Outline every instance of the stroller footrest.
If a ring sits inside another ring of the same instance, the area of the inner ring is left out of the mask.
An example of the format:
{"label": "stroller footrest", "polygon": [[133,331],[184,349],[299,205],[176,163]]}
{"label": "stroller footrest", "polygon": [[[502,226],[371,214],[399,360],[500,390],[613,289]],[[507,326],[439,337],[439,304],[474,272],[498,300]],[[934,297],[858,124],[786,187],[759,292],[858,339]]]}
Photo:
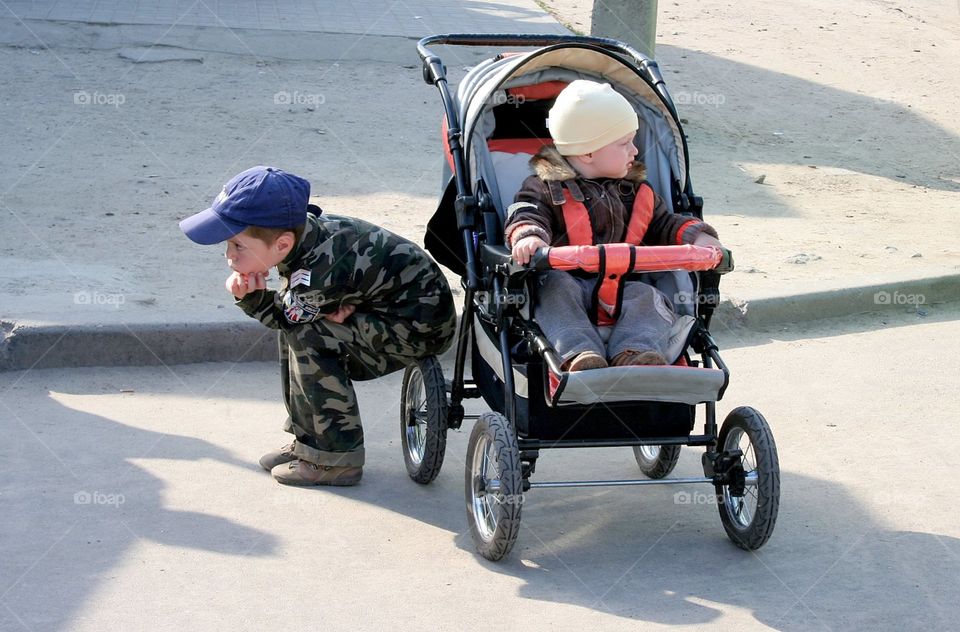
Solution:
{"label": "stroller footrest", "polygon": [[724,383],[724,375],[721,370],[698,367],[658,366],[626,366],[571,372],[548,376],[557,388],[551,388],[553,406],[586,405],[604,402],[648,401],[681,403],[690,405],[717,400]]}

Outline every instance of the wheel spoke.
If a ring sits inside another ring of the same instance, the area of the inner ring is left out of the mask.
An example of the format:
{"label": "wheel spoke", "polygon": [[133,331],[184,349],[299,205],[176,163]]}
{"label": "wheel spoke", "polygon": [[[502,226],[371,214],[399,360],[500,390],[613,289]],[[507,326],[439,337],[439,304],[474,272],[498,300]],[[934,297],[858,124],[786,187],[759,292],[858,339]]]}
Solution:
{"label": "wheel spoke", "polygon": [[481,439],[478,446],[473,459],[475,477],[472,492],[472,504],[477,528],[484,539],[491,539],[496,530],[497,524],[495,508],[492,504],[494,495],[487,491],[487,484],[491,479],[490,472],[493,468],[489,453],[489,442]]}
{"label": "wheel spoke", "polygon": [[744,498],[740,498],[737,507],[737,513],[739,521],[744,525],[749,525],[752,519],[752,512]]}
{"label": "wheel spoke", "polygon": [[725,449],[741,451],[740,465],[743,469],[747,479],[743,496],[732,496],[729,486],[723,486],[723,502],[731,519],[741,528],[748,528],[752,522],[754,514],[753,506],[758,502],[757,477],[755,470],[755,453],[753,444],[748,434],[739,428],[734,428],[726,439]]}
{"label": "wheel spoke", "polygon": [[756,454],[752,442],[748,444],[748,448],[744,455],[744,461],[748,463],[750,467],[748,468],[745,467],[745,470],[750,471],[755,470],[757,461]]}
{"label": "wheel spoke", "polygon": [[427,400],[425,396],[425,387],[423,375],[420,371],[416,371],[411,377],[406,389],[406,412],[407,424],[406,431],[407,451],[411,461],[418,463],[424,458],[427,420],[429,414]]}

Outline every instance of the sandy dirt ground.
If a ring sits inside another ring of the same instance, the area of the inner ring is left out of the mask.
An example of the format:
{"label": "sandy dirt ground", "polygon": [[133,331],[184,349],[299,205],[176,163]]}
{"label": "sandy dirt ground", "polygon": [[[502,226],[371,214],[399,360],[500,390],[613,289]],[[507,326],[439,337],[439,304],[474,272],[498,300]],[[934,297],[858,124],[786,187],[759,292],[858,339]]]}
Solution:
{"label": "sandy dirt ground", "polygon": [[[9,176],[0,190],[0,283],[4,319],[41,322],[168,321],[243,319],[222,289],[225,268],[217,248],[194,246],[180,234],[176,221],[207,206],[226,178],[254,164],[274,164],[311,179],[318,203],[330,212],[359,215],[420,241],[439,189],[439,98],[422,81],[412,41],[409,56],[394,63],[290,61],[202,52],[159,63],[137,63],[121,50],[84,50],[69,47],[0,47],[0,117],[5,120],[0,168]],[[776,6],[758,2],[686,1],[660,3],[658,57],[690,138],[691,170],[697,192],[706,198],[706,216],[737,255],[738,268],[724,283],[728,295],[751,297],[957,272],[960,268],[960,250],[951,231],[960,199],[960,25],[960,10],[953,1],[898,3],[857,0],[838,5],[824,1]],[[574,2],[545,3],[578,29],[589,16]],[[454,74],[475,62],[475,57],[448,55],[445,59]]]}
{"label": "sandy dirt ground", "polygon": [[[273,61],[204,53],[202,62],[131,63],[114,52],[58,50],[59,68],[29,50],[0,50],[4,96],[0,115],[8,122],[7,145],[18,149],[2,156],[9,172],[25,173],[5,194],[3,204],[10,211],[0,218],[0,254],[4,261],[0,282],[6,311],[53,322],[115,317],[134,320],[170,319],[172,311],[212,321],[226,316],[215,310],[232,302],[222,288],[226,267],[218,247],[195,247],[178,231],[177,220],[207,207],[228,177],[254,164],[273,164],[308,178],[324,210],[365,217],[413,238],[422,235],[440,181],[438,144],[439,110],[421,77],[414,50],[402,64],[353,63],[349,67],[333,63]],[[77,95],[124,98],[122,105],[73,103]],[[92,300],[76,305],[73,294],[87,292]],[[43,78],[23,89],[25,76]]]}

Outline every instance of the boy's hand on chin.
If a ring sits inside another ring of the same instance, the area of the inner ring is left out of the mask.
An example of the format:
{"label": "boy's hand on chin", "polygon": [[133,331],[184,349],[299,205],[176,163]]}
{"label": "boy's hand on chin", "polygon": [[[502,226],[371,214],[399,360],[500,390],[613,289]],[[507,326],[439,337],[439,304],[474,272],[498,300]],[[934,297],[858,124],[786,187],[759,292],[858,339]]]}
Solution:
{"label": "boy's hand on chin", "polygon": [[237,299],[242,299],[247,294],[256,291],[266,289],[266,281],[267,273],[263,272],[259,272],[250,274],[242,274],[238,272],[233,272],[227,279],[225,283],[225,288]]}

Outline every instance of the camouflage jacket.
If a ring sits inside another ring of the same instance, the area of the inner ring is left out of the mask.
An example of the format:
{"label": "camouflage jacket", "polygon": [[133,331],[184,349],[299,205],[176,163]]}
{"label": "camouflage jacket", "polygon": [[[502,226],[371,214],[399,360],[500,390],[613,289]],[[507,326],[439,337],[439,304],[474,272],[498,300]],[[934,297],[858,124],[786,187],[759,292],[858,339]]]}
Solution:
{"label": "camouflage jacket", "polygon": [[419,246],[373,224],[350,217],[321,214],[319,207],[311,206],[303,235],[289,255],[277,266],[280,277],[280,289],[255,291],[236,302],[245,313],[272,328],[288,329],[315,321],[345,305],[354,305],[358,313],[379,312],[386,319],[400,320],[415,335],[433,336],[437,328],[449,320],[454,309],[453,300],[447,281],[438,267]]}
{"label": "camouflage jacket", "polygon": [[[505,226],[505,243],[510,247],[527,235],[537,235],[551,246],[569,245],[561,204],[554,201],[558,198],[553,189],[566,188],[569,196],[584,203],[589,215],[596,244],[623,242],[638,187],[645,179],[645,168],[638,162],[623,179],[608,178],[588,179],[581,176],[555,148],[546,146],[529,161],[535,174],[525,179],[509,210],[509,216]],[[693,242],[702,231],[716,237],[716,231],[707,224],[691,217],[671,212],[659,195],[655,195],[655,209],[643,239],[643,245],[673,245]]]}

